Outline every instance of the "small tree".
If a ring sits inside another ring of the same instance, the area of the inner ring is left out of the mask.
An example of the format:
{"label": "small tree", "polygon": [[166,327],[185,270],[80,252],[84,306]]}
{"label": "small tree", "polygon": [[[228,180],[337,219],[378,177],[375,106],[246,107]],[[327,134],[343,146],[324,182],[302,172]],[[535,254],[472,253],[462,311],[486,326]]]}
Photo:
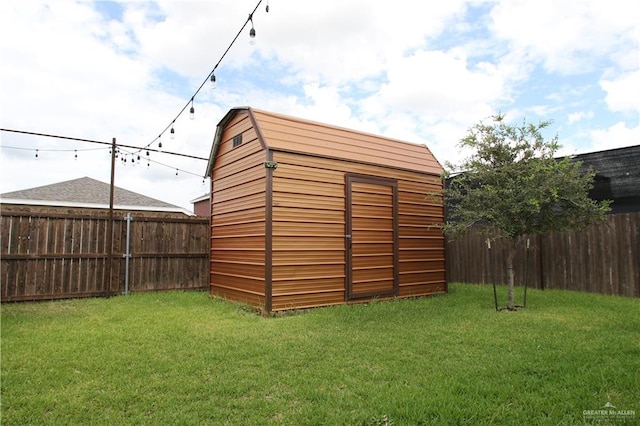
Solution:
{"label": "small tree", "polygon": [[472,154],[458,165],[447,164],[448,168],[462,172],[453,178],[443,193],[449,214],[444,233],[453,237],[469,231],[487,232],[491,229],[493,238],[505,238],[509,241],[506,264],[508,279],[508,310],[514,310],[514,283],[513,260],[517,247],[525,241],[524,235],[546,233],[550,231],[578,230],[603,220],[609,208],[610,201],[597,202],[589,198],[588,193],[593,186],[594,170],[580,172],[580,163],[567,158],[555,159],[554,155],[559,147],[557,135],[550,141],[544,141],[541,131],[550,125],[550,121],[543,121],[536,125],[524,123],[520,126],[513,126],[506,123],[502,114],[491,117],[492,122],[488,124],[481,122],[470,128],[467,135],[460,141],[459,146],[472,149]]}

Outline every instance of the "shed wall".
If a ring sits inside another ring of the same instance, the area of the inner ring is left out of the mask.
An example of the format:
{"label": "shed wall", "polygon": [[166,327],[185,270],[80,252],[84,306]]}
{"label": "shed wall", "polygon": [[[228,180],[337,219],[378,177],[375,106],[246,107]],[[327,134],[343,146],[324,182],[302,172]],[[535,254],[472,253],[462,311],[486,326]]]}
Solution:
{"label": "shed wall", "polygon": [[279,164],[273,175],[272,310],[277,310],[345,303],[345,177],[348,172],[397,180],[398,189],[399,261],[399,297],[446,292],[444,237],[441,231],[428,225],[442,224],[444,215],[441,198],[426,196],[431,192],[440,190],[443,186],[439,175],[415,172],[367,164],[275,150],[272,158]]}
{"label": "shed wall", "polygon": [[[265,197],[266,175],[264,165],[265,153],[247,113],[239,113],[228,123],[222,135],[212,174],[211,267],[210,292],[231,299],[244,301],[257,305],[264,305],[265,293]],[[233,148],[233,138],[238,135],[242,135],[242,144]]]}

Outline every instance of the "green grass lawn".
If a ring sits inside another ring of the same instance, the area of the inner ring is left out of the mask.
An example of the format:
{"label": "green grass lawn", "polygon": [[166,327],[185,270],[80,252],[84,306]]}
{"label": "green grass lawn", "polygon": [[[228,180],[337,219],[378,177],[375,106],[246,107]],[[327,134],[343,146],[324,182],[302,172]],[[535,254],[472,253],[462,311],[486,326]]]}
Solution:
{"label": "green grass lawn", "polygon": [[583,424],[583,410],[598,410],[610,402],[619,410],[635,411],[626,424],[640,424],[640,300],[563,291],[529,291],[528,307],[517,312],[494,312],[492,287],[455,284],[445,296],[316,309],[267,319],[240,306],[197,292],[148,293],[110,298],[2,305],[1,354],[2,424],[225,424],[242,425],[283,424],[373,425],[462,424]]}

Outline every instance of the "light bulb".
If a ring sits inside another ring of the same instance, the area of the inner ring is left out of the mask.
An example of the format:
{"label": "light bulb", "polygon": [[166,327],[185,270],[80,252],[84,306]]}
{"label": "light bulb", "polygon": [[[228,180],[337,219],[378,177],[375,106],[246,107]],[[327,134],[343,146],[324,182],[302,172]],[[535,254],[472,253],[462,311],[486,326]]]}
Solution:
{"label": "light bulb", "polygon": [[193,106],[193,98],[191,101],[191,105],[189,113],[189,117],[192,121],[195,117],[195,110]]}
{"label": "light bulb", "polygon": [[250,36],[250,42],[249,40],[250,45],[254,46],[256,42],[255,38],[256,34],[256,32],[254,28],[252,27],[249,34]]}
{"label": "light bulb", "polygon": [[175,139],[175,131],[173,127],[171,127],[170,132],[170,139]]}
{"label": "light bulb", "polygon": [[211,88],[214,89],[215,89],[217,85],[216,82],[216,78],[214,74],[212,72],[210,80],[211,84]]}

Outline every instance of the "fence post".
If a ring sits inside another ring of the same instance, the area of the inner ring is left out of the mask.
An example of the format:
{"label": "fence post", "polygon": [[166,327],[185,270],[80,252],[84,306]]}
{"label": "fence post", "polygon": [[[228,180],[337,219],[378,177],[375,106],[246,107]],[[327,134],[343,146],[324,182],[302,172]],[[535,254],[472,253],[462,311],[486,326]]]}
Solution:
{"label": "fence post", "polygon": [[111,155],[111,170],[110,191],[109,208],[107,228],[107,278],[105,286],[105,295],[108,299],[110,297],[112,276],[113,258],[113,234],[114,202],[114,189],[115,169],[116,147],[116,138],[112,138]]}
{"label": "fence post", "polygon": [[527,288],[529,279],[528,274],[529,255],[530,239],[528,236],[526,242],[525,254],[524,277],[524,288],[523,307],[526,307],[527,303]]}
{"label": "fence post", "polygon": [[126,239],[125,254],[122,256],[125,257],[125,289],[124,294],[127,295],[129,294],[129,273],[131,253],[130,250],[130,239],[131,223],[132,217],[130,213],[126,214],[125,219],[127,223],[126,228]]}

